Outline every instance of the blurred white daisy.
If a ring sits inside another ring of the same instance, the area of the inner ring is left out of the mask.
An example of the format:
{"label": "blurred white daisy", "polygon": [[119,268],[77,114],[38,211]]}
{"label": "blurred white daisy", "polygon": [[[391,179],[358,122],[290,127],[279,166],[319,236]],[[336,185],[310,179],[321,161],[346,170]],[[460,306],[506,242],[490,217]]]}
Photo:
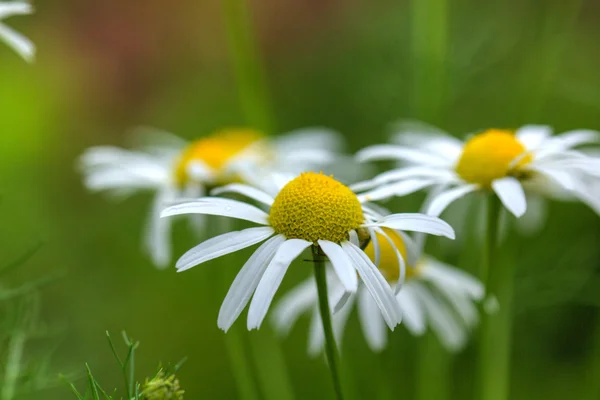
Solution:
{"label": "blurred white daisy", "polygon": [[35,55],[35,45],[27,38],[2,22],[6,18],[17,15],[28,15],[34,12],[32,5],[24,1],[13,1],[11,2],[0,2],[0,41],[4,41],[9,46],[15,50],[22,58],[29,62],[33,62]]}
{"label": "blurred white daisy", "polygon": [[[171,244],[170,240],[171,220],[160,219],[160,212],[166,205],[173,204],[176,199],[201,197],[207,194],[207,189],[233,182],[259,179],[260,175],[272,170],[279,170],[296,172],[303,168],[309,169],[322,163],[331,162],[342,144],[339,134],[325,129],[314,128],[294,131],[277,138],[269,138],[252,129],[226,129],[189,143],[165,132],[144,129],[136,136],[145,142],[132,151],[110,146],[91,147],[79,158],[85,185],[89,190],[107,192],[118,197],[125,197],[138,191],[147,190],[155,193],[144,238],[144,247],[157,267],[167,267],[171,258]],[[202,232],[205,225],[202,216],[195,216],[189,220],[195,230]],[[306,149],[310,144],[319,146],[319,160],[308,157]]]}
{"label": "blurred white daisy", "polygon": [[[405,283],[396,295],[396,300],[403,314],[403,324],[412,335],[419,336],[424,334],[429,326],[448,351],[459,351],[466,343],[470,332],[480,319],[475,302],[482,300],[484,295],[484,288],[481,282],[466,272],[440,262],[428,256],[420,257],[418,246],[406,234],[387,228],[382,229],[392,241],[394,246],[409,260]],[[309,330],[308,353],[316,356],[322,351],[324,343],[323,331],[317,306],[318,300],[315,282],[312,278],[300,284],[282,298],[275,308],[272,319],[277,331],[282,334],[288,334],[300,315],[307,312],[312,312],[311,324]],[[352,308],[357,307],[359,322],[368,345],[374,351],[381,351],[386,347],[388,335],[382,315],[370,294],[361,284],[356,294],[350,297],[345,304],[333,317],[333,327],[337,343],[341,343],[342,336]],[[390,284],[394,284],[400,279],[393,247],[378,233],[379,248],[379,259],[378,268]],[[331,306],[332,312],[336,305],[334,301],[342,295],[343,287],[334,274],[329,273]],[[378,262],[374,243],[370,242],[364,251],[373,262]]]}
{"label": "blurred white daisy", "polygon": [[[346,293],[356,292],[358,285],[357,274],[381,311],[382,318],[391,329],[401,321],[400,309],[389,284],[359,245],[359,236],[375,236],[383,227],[422,232],[454,238],[454,233],[451,227],[440,219],[420,214],[395,214],[382,217],[369,207],[361,203],[359,199],[349,188],[328,176],[311,172],[303,173],[287,183],[274,197],[263,191],[243,184],[231,184],[225,190],[244,195],[260,203],[268,209],[268,213],[247,203],[224,198],[208,197],[170,207],[163,211],[162,216],[169,216],[194,213],[225,216],[257,223],[262,226],[227,233],[210,239],[193,248],[181,257],[177,263],[177,271],[183,271],[210,260],[265,241],[246,262],[231,285],[219,312],[218,325],[222,330],[228,330],[252,298],[249,309],[247,324],[248,329],[259,328],[278,288],[290,264],[306,249],[312,246],[314,252],[325,255],[331,262],[332,266]],[[396,268],[403,273],[405,269],[400,251],[393,247],[397,259]],[[336,300],[341,306],[346,295]]]}
{"label": "blurred white daisy", "polygon": [[492,129],[474,135],[464,142],[450,136],[438,134],[426,134],[419,138],[413,131],[409,136],[413,145],[378,145],[365,148],[356,155],[359,161],[386,160],[400,160],[405,162],[405,166],[383,173],[369,181],[357,184],[353,190],[369,190],[364,196],[373,200],[405,195],[429,187],[444,187],[431,202],[427,213],[436,216],[441,214],[449,204],[471,192],[482,190],[495,192],[507,210],[519,218],[527,209],[526,193],[573,197],[583,202],[600,214],[600,199],[593,196],[589,186],[583,182],[590,180],[600,181],[600,158],[590,156],[574,148],[583,145],[597,143],[600,138],[600,132],[588,130],[576,130],[553,136],[549,126],[526,125],[515,131]]}

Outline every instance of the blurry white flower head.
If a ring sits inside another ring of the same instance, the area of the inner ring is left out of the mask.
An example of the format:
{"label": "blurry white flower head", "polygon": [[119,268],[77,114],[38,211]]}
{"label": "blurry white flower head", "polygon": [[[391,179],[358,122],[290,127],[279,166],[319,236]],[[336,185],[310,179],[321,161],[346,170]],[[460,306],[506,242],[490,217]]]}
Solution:
{"label": "blurry white flower head", "polygon": [[[433,330],[442,344],[450,351],[459,351],[466,343],[471,329],[478,323],[479,315],[475,302],[482,300],[484,295],[484,288],[480,281],[463,271],[426,256],[420,256],[420,245],[404,233],[384,227],[385,239],[382,233],[377,234],[378,243],[372,240],[365,249],[365,253],[378,267],[383,276],[393,285],[400,279],[394,248],[399,250],[409,263],[407,270],[405,283],[395,297],[397,303],[403,314],[403,324],[412,335],[419,336],[425,333],[428,326]],[[277,305],[273,314],[273,322],[277,331],[287,335],[301,314],[308,312],[312,313],[308,347],[309,354],[318,355],[323,349],[324,341],[322,325],[319,316],[317,291],[315,281],[311,278],[299,285],[283,297]],[[361,327],[368,345],[374,351],[381,351],[387,346],[387,334],[383,317],[373,298],[362,284],[355,295],[350,296],[343,307],[333,315],[333,328],[338,344],[341,341],[347,321],[352,309],[356,306]],[[344,289],[334,273],[328,273],[330,299],[337,299]],[[333,300],[329,302],[333,312],[337,308]]]}
{"label": "blurry white flower head", "polygon": [[[208,189],[234,182],[264,180],[261,175],[269,175],[270,171],[296,171],[303,166],[307,168],[332,161],[341,146],[341,140],[338,134],[328,130],[315,128],[297,131],[277,138],[269,138],[252,129],[225,129],[189,143],[170,134],[149,129],[141,129],[136,136],[143,140],[143,145],[131,150],[108,146],[93,147],[85,151],[80,160],[85,186],[91,191],[105,191],[120,198],[142,190],[147,190],[155,193],[143,244],[156,266],[165,267],[169,264],[171,256],[171,243],[170,239],[171,221],[167,219],[160,219],[160,210],[180,198],[194,198],[206,195]],[[189,218],[193,228],[201,234],[205,225],[203,216],[197,215]],[[318,147],[319,159],[311,159],[307,154],[313,145]]]}
{"label": "blurry white flower head", "polygon": [[[218,193],[230,192],[243,195],[261,204],[269,213],[247,203],[219,197],[208,197],[166,208],[161,215],[165,217],[184,214],[196,214],[224,216],[253,222],[262,226],[227,233],[210,239],[191,249],[178,260],[177,271],[184,271],[196,265],[265,241],[253,254],[241,269],[231,286],[221,307],[218,318],[218,326],[225,331],[229,329],[252,298],[249,309],[247,325],[248,329],[259,328],[291,262],[309,247],[328,258],[343,288],[341,295],[335,302],[341,306],[349,294],[357,291],[359,277],[381,311],[382,318],[392,330],[401,320],[401,312],[391,287],[363,250],[359,246],[359,236],[373,237],[385,227],[404,230],[417,231],[454,238],[454,233],[451,227],[440,219],[420,214],[395,214],[383,217],[366,205],[347,187],[329,176],[312,172],[305,172],[284,184],[275,196],[254,187],[242,184],[233,184],[217,189]],[[402,275],[405,270],[401,252],[389,243],[396,257],[396,266]]]}
{"label": "blurry white flower head", "polygon": [[402,167],[380,174],[371,180],[352,186],[356,190],[369,190],[363,195],[372,200],[405,195],[429,187],[444,188],[431,201],[427,214],[438,216],[453,202],[469,193],[477,191],[492,191],[498,196],[506,209],[519,218],[526,212],[527,204],[526,194],[574,198],[590,206],[596,213],[600,214],[600,198],[594,197],[585,181],[600,181],[600,158],[588,155],[574,148],[583,145],[597,143],[600,139],[600,132],[588,130],[576,130],[553,136],[549,126],[526,125],[515,131],[492,129],[473,135],[466,143],[447,135],[429,132],[419,136],[419,132],[400,133],[397,139],[410,145],[378,145],[365,148],[356,155],[361,162],[377,160],[396,160],[404,162]]}
{"label": "blurry white flower head", "polygon": [[9,17],[19,15],[27,15],[32,14],[34,10],[30,3],[23,1],[12,1],[10,2],[0,2],[0,41],[4,41],[9,46],[15,50],[22,58],[29,62],[33,62],[35,55],[35,46],[29,39],[6,25],[2,21]]}

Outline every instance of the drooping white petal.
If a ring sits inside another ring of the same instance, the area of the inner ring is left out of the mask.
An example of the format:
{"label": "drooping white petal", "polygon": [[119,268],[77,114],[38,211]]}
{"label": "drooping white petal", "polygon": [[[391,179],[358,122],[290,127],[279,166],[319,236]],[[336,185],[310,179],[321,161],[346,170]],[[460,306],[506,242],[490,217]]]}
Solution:
{"label": "drooping white petal", "polygon": [[273,228],[269,227],[255,227],[239,231],[229,232],[212,238],[205,241],[194,247],[184,254],[177,262],[176,267],[178,272],[184,271],[204,262],[226,255],[253,245],[262,241],[268,238],[274,234]]}
{"label": "drooping white petal", "polygon": [[304,150],[317,149],[333,151],[341,151],[343,147],[344,143],[343,137],[337,132],[328,128],[320,127],[310,127],[291,131],[273,140],[274,146],[278,154],[282,154],[293,153],[300,150]]}
{"label": "drooping white petal", "polygon": [[247,326],[249,331],[259,327],[264,319],[274,296],[289,266],[294,259],[299,256],[302,251],[309,247],[312,243],[308,241],[300,239],[290,239],[282,243],[269,264],[258,285],[249,308]]}
{"label": "drooping white petal", "polygon": [[318,305],[316,305],[312,314],[309,330],[309,334],[308,347],[307,351],[310,357],[314,357],[318,356],[321,352],[324,346],[324,332],[322,322],[320,315],[320,311]]}
{"label": "drooping white petal", "polygon": [[416,266],[421,256],[422,249],[418,243],[406,233],[399,230],[394,231],[401,237],[406,249],[407,261],[410,268]]}
{"label": "drooping white petal", "polygon": [[319,240],[318,244],[329,259],[337,276],[346,290],[350,292],[356,292],[358,285],[358,279],[357,277],[351,261],[344,250],[337,244],[333,242],[325,240]]}
{"label": "drooping white petal", "polygon": [[343,242],[341,246],[352,260],[357,271],[370,294],[374,299],[378,306],[389,328],[392,329],[401,321],[402,316],[397,302],[390,286],[375,266],[364,252],[357,246],[349,242]]}
{"label": "drooping white petal", "polygon": [[434,235],[447,237],[451,239],[455,238],[454,229],[444,221],[436,217],[426,215],[417,213],[403,213],[401,214],[394,214],[385,217],[381,220],[376,222],[365,224],[364,227],[373,226],[381,226],[399,230],[423,232]]}
{"label": "drooping white petal", "polygon": [[562,170],[551,168],[537,167],[531,169],[546,176],[567,190],[573,190],[576,183],[569,172]]}
{"label": "drooping white petal", "polygon": [[284,235],[277,235],[268,240],[257,249],[247,261],[237,275],[229,289],[220,309],[218,319],[218,327],[226,332],[232,325],[246,306],[259,283],[267,267],[275,255],[276,251],[285,241]]}
{"label": "drooping white petal", "polygon": [[3,41],[21,56],[25,61],[29,62],[33,62],[35,55],[36,48],[32,41],[23,35],[2,23],[0,23],[0,40]]}
{"label": "drooping white petal", "polygon": [[171,220],[160,218],[160,214],[165,202],[170,201],[176,196],[172,189],[164,189],[156,194],[152,206],[148,219],[144,242],[145,249],[151,256],[154,263],[158,268],[162,269],[168,266],[171,258]]}
{"label": "drooping white petal", "polygon": [[27,15],[33,13],[33,8],[31,4],[27,2],[23,1],[12,1],[10,2],[4,2],[0,3],[0,20],[4,19],[11,16],[18,15]]}
{"label": "drooping white petal", "polygon": [[524,146],[526,150],[531,151],[538,149],[543,143],[552,133],[552,128],[548,126],[542,125],[525,125],[518,129],[515,134],[520,143]]}
{"label": "drooping white petal", "polygon": [[186,167],[186,172],[192,181],[199,182],[207,183],[211,184],[214,183],[217,177],[217,172],[207,165],[207,164],[200,160],[196,159],[189,162]]}
{"label": "drooping white petal", "polygon": [[386,199],[393,196],[401,197],[410,194],[439,182],[431,179],[421,178],[412,179],[384,185],[377,188],[357,196],[360,202],[369,201],[376,201]]}
{"label": "drooping white petal", "polygon": [[387,344],[387,334],[384,320],[382,317],[377,304],[366,290],[361,290],[358,295],[358,314],[361,324],[362,330],[368,345],[375,352],[383,351]]}
{"label": "drooping white petal", "polygon": [[188,202],[172,206],[165,209],[161,212],[161,217],[165,217],[184,214],[201,214],[223,216],[250,221],[263,225],[269,225],[268,220],[268,214],[254,206],[234,200],[214,197],[205,197],[192,202]]}
{"label": "drooping white petal", "polygon": [[462,292],[467,294],[475,300],[482,300],[485,294],[485,287],[477,278],[466,272],[457,268],[450,266],[432,258],[427,258],[421,270],[421,275],[424,279],[437,282],[438,285],[451,286]]}
{"label": "drooping white petal", "polygon": [[[406,274],[406,265],[405,260],[393,241],[389,236],[384,230],[380,228],[376,228],[376,232],[380,235],[387,241],[394,252],[396,256],[398,262],[399,274],[399,278],[395,285],[394,294],[397,294],[401,288],[405,280]],[[374,235],[370,236],[373,237]]]}
{"label": "drooping white petal", "polygon": [[439,194],[432,199],[426,212],[428,215],[437,217],[453,202],[469,193],[470,193],[479,189],[479,186],[474,184],[469,184],[456,187],[443,192]]}
{"label": "drooping white petal", "polygon": [[410,333],[416,336],[422,336],[426,331],[426,320],[425,311],[420,304],[417,295],[414,293],[411,281],[404,286],[396,296],[399,305],[403,315],[403,324],[406,326]]}
{"label": "drooping white petal", "polygon": [[359,246],[359,240],[357,232],[355,230],[351,230],[350,232],[349,230],[349,241],[355,245],[355,246]]}
{"label": "drooping white petal", "polygon": [[498,196],[505,207],[514,215],[518,218],[522,216],[525,213],[527,206],[525,194],[522,186],[518,179],[511,177],[506,177],[494,180],[492,183],[492,187],[494,191]]}
{"label": "drooping white petal", "polygon": [[437,281],[436,288],[444,297],[463,321],[467,327],[472,328],[479,322],[479,316],[477,308],[470,298],[460,291],[450,286],[441,285]]}
{"label": "drooping white petal", "polygon": [[212,189],[211,194],[212,196],[220,195],[224,193],[238,193],[269,206],[271,206],[274,200],[274,198],[262,191],[251,186],[237,183],[234,183]]}
{"label": "drooping white petal", "polygon": [[314,278],[309,278],[286,294],[277,304],[272,314],[272,320],[277,332],[282,335],[287,335],[301,314],[311,310],[318,301],[316,284]]}
{"label": "drooping white petal", "polygon": [[400,146],[384,144],[382,145],[378,145],[370,146],[358,152],[356,155],[357,161],[362,162],[380,160],[402,160],[420,165],[424,165],[442,167],[448,167],[451,163],[446,159],[421,150]]}
{"label": "drooping white petal", "polygon": [[465,345],[467,337],[464,327],[463,329],[452,316],[452,312],[447,305],[432,295],[426,287],[419,282],[414,282],[412,287],[420,302],[427,312],[429,323],[443,345],[450,351],[458,351]]}

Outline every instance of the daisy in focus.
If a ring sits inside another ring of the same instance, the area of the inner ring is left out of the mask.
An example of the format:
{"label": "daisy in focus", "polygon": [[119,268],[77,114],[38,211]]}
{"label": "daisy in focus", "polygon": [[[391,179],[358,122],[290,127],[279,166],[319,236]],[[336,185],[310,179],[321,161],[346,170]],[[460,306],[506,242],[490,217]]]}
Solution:
{"label": "daisy in focus", "polygon": [[28,62],[33,62],[35,55],[35,46],[29,39],[6,25],[2,21],[5,19],[12,16],[21,15],[28,15],[34,12],[32,5],[24,1],[14,1],[12,2],[0,2],[0,41],[3,41],[15,51],[24,59]]}
{"label": "daisy in focus", "polygon": [[[132,150],[109,146],[100,146],[87,149],[79,159],[80,168],[84,176],[84,184],[89,190],[107,192],[116,197],[123,198],[140,191],[154,192],[154,198],[148,218],[144,239],[144,248],[158,267],[167,267],[171,259],[171,220],[160,218],[160,211],[166,206],[174,203],[177,199],[202,197],[212,188],[234,182],[261,180],[261,175],[276,169],[295,171],[332,161],[342,144],[340,136],[331,130],[313,128],[295,131],[278,138],[267,138],[261,132],[250,129],[224,129],[189,143],[170,134],[153,130],[140,132],[141,145]],[[319,160],[306,156],[306,149],[312,142],[321,147]],[[205,222],[201,215],[189,218],[195,231],[203,233]],[[287,158],[289,163],[282,165]]]}
{"label": "daisy in focus", "polygon": [[[369,190],[363,195],[373,200],[405,195],[429,187],[441,189],[431,201],[427,213],[438,216],[454,201],[472,192],[479,191],[490,191],[496,194],[506,209],[517,217],[521,217],[527,209],[526,193],[575,198],[591,207],[596,213],[600,214],[600,198],[594,197],[585,181],[600,181],[600,158],[587,155],[574,148],[584,145],[598,143],[600,136],[599,132],[588,130],[576,130],[553,136],[551,128],[547,126],[526,125],[514,131],[495,129],[490,129],[474,135],[465,142],[446,135],[426,135],[420,139],[412,140],[413,146],[395,145],[376,145],[361,150],[356,156],[359,161],[390,160],[404,161],[405,165],[379,175],[369,181],[356,184],[354,190]],[[418,136],[412,132],[412,139]]]}
{"label": "daisy in focus", "polygon": [[302,254],[306,249],[311,248],[314,256],[325,256],[331,263],[333,269],[343,288],[339,297],[332,300],[341,307],[349,294],[358,291],[359,277],[377,305],[386,324],[392,329],[401,321],[401,310],[387,281],[360,246],[368,236],[376,243],[378,233],[388,240],[396,257],[396,266],[401,276],[406,272],[401,252],[383,231],[383,227],[401,230],[415,231],[454,238],[454,232],[448,224],[437,218],[419,214],[394,214],[383,217],[359,199],[349,188],[330,177],[322,174],[309,172],[303,173],[286,183],[275,196],[256,188],[241,184],[230,185],[222,190],[241,194],[263,205],[267,212],[247,203],[219,197],[207,197],[167,208],[161,213],[164,217],[186,214],[218,215],[253,222],[261,226],[223,234],[208,240],[191,249],[178,260],[177,271],[183,271],[205,262],[259,243],[264,242],[252,255],[238,273],[227,294],[219,312],[218,326],[226,332],[250,301],[247,323],[248,330],[259,328],[265,317],[275,294],[291,262]]}
{"label": "daisy in focus", "polygon": [[[428,326],[432,329],[446,349],[450,351],[459,351],[466,344],[470,332],[478,322],[479,316],[475,302],[481,301],[484,296],[484,288],[481,282],[466,272],[440,262],[430,257],[420,255],[419,245],[414,243],[407,235],[393,229],[382,228],[395,246],[408,261],[405,283],[395,297],[403,315],[403,324],[412,335],[421,336],[426,332]],[[318,298],[314,279],[310,278],[284,296],[276,306],[273,315],[273,322],[277,331],[286,336],[301,315],[308,312],[312,313],[309,335],[308,353],[316,357],[323,349],[324,336],[317,306]],[[347,300],[345,304],[333,317],[333,327],[338,343],[340,343],[349,316],[353,308],[357,308],[360,325],[368,345],[374,351],[382,351],[387,345],[387,333],[384,320],[373,298],[363,285],[359,285],[358,291]],[[381,234],[377,234],[380,248],[378,254],[373,241],[364,249],[370,260],[377,264],[379,270],[391,285],[395,285],[400,278],[394,249]],[[330,272],[330,298],[336,298],[343,289],[341,282]],[[331,303],[329,308],[334,309],[335,304]]]}

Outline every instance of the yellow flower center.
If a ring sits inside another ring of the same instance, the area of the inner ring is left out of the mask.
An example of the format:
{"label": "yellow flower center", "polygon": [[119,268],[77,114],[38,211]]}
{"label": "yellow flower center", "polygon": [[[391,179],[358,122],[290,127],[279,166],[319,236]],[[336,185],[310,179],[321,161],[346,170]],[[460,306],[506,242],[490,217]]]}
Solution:
{"label": "yellow flower center", "polygon": [[[378,267],[383,276],[390,282],[394,282],[398,281],[400,273],[400,269],[395,251],[389,241],[383,236],[383,235],[376,233],[380,250],[380,263]],[[388,228],[383,228],[384,231],[405,260],[407,260],[407,254],[405,245],[400,234],[393,230]],[[373,240],[365,247],[365,252],[370,259],[375,263],[375,254]],[[410,279],[418,275],[418,266],[407,266],[406,271],[406,279]]]}
{"label": "yellow flower center", "polygon": [[[521,156],[527,151],[522,143],[517,139],[512,131],[504,130],[490,129],[471,138],[465,145],[462,154],[456,167],[456,170],[460,177],[466,181],[472,183],[479,184],[485,187],[490,187],[493,180],[516,174],[517,170],[532,161],[532,156],[529,154]],[[522,157],[515,165],[511,165],[518,156]]]}
{"label": "yellow flower center", "polygon": [[361,205],[357,197],[349,188],[330,177],[307,171],[285,185],[276,197],[270,211],[269,220],[275,231],[289,238],[299,238],[315,243],[319,240],[326,240],[338,243],[348,239],[349,231],[358,229],[364,221],[364,217]]}
{"label": "yellow flower center", "polygon": [[190,178],[188,174],[189,165],[195,161],[199,161],[213,170],[216,174],[216,184],[224,184],[236,179],[233,177],[224,175],[228,163],[238,156],[251,145],[259,141],[263,136],[260,132],[250,129],[228,129],[213,134],[195,141],[188,146],[183,152],[175,167],[175,175],[177,183],[182,187]]}

